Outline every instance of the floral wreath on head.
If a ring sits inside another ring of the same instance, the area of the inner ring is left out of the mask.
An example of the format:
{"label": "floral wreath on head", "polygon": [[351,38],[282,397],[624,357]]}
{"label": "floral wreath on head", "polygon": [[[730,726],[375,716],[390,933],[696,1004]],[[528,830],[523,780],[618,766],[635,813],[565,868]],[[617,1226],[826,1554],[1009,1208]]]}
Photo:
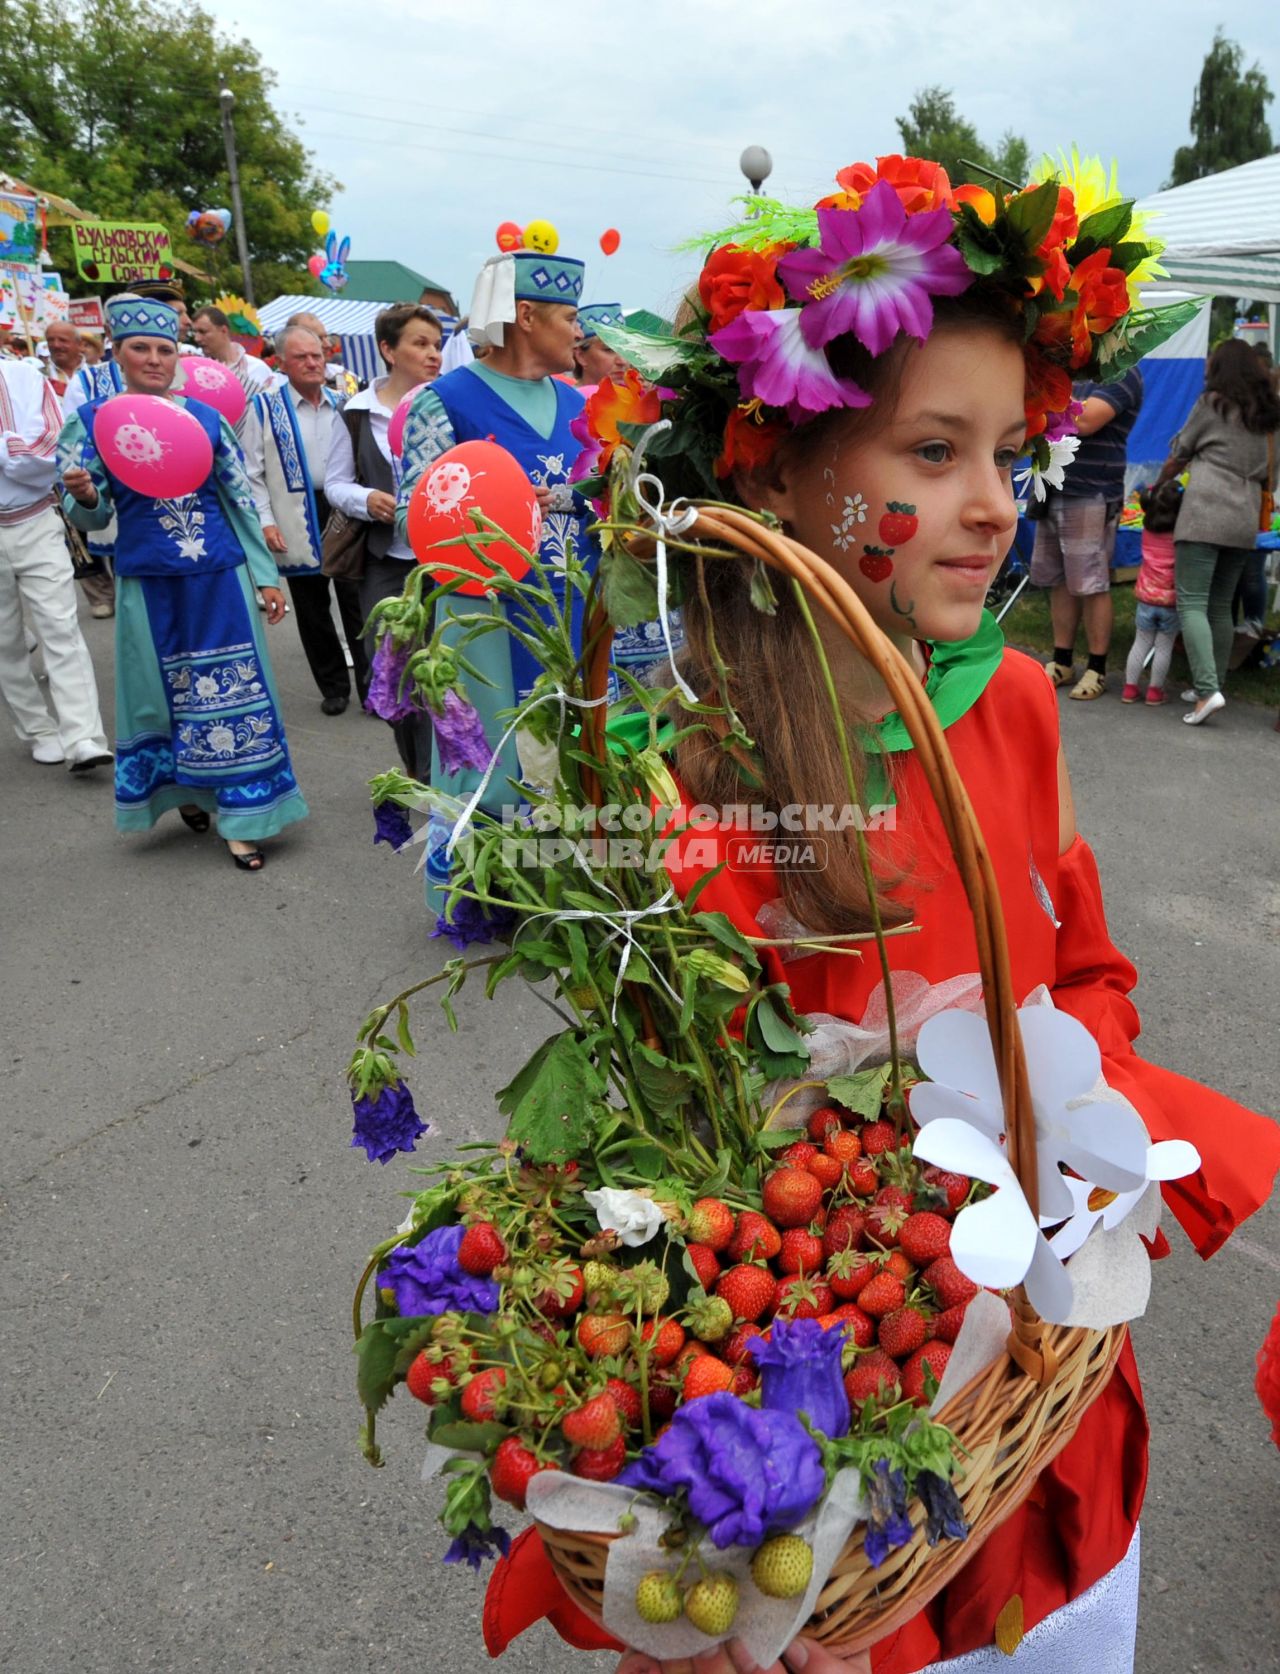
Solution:
{"label": "floral wreath on head", "polygon": [[1140,282],[1159,276],[1160,243],[1144,237],[1140,218],[1099,161],[1045,158],[1030,185],[1009,191],[952,183],[940,163],[896,154],[839,170],[835,191],[807,210],[762,197],[744,198],[749,214],[715,236],[690,301],[692,316],[665,335],[602,325],[598,334],[634,367],[623,385],[602,382],[575,428],[588,447],[575,475],[606,472],[619,442],[635,443],[639,426],[670,418],[670,428],[648,439],[647,456],[662,464],[666,487],[677,494],[718,497],[735,469],[760,468],[789,431],[831,409],[866,407],[872,398],[830,364],[829,345],[849,333],[873,356],[882,355],[902,333],[926,341],[933,324],[933,297],[958,295],[977,284],[1006,297],[1024,322],[1028,448],[1036,494],[1060,480],[1077,444],[1072,379],[1106,382],[1121,375],[1193,317],[1198,300],[1148,310],[1137,303]]}

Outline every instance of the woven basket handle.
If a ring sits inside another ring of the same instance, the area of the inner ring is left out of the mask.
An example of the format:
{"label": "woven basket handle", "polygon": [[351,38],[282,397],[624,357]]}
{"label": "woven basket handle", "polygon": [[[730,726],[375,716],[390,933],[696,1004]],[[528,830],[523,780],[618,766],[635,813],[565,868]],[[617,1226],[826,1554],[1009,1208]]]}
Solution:
{"label": "woven basket handle", "polygon": [[[736,508],[703,508],[685,539],[706,542],[705,560],[733,562],[735,555],[760,561],[801,584],[882,678],[911,737],[935,802],[973,915],[986,1014],[1002,1093],[1009,1160],[1033,1214],[1038,1214],[1038,1183],[1034,1118],[999,890],[986,844],[941,725],[916,672],[873,620],[849,583],[833,566],[799,543]],[[1030,1378],[1045,1383],[1056,1374],[1056,1363],[1038,1315],[1018,1286],[1008,1351]],[[596,604],[587,625],[589,697],[602,696],[606,687],[611,636],[602,605]],[[603,707],[586,713],[597,722],[586,729],[590,750],[603,761],[605,748]]]}

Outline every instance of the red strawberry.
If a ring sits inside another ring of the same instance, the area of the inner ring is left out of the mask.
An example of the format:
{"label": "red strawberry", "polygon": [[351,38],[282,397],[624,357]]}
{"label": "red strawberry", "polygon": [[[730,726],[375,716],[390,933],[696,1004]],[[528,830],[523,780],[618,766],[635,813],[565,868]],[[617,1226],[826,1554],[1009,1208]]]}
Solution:
{"label": "red strawberry", "polygon": [[859,560],[859,568],[868,579],[878,583],[888,578],[893,571],[892,554],[874,546],[869,546],[864,549],[864,554]]}
{"label": "red strawberry", "polygon": [[602,1482],[610,1481],[619,1474],[626,1462],[626,1440],[620,1435],[603,1449],[584,1449],[578,1452],[571,1465],[571,1473],[588,1480]]}
{"label": "red strawberry", "polygon": [[967,1304],[958,1304],[940,1312],[933,1318],[934,1338],[949,1344],[954,1344],[962,1327]]}
{"label": "red strawberry", "polygon": [[865,1211],[855,1205],[845,1204],[834,1210],[829,1217],[823,1236],[824,1251],[829,1258],[842,1251],[861,1249],[863,1244],[867,1222]]}
{"label": "red strawberry", "polygon": [[822,1266],[824,1252],[824,1240],[807,1228],[791,1228],[784,1232],[777,1265],[784,1274],[812,1273]]}
{"label": "red strawberry", "polygon": [[901,1381],[903,1395],[921,1405],[926,1400],[925,1387],[925,1370],[926,1364],[940,1383],[953,1349],[949,1343],[935,1340],[924,1345],[915,1351],[903,1366]]}
{"label": "red strawberry", "polygon": [[877,1265],[866,1256],[851,1249],[837,1252],[829,1261],[824,1273],[825,1278],[835,1296],[844,1300],[855,1299],[878,1271]]}
{"label": "red strawberry", "polygon": [[619,1409],[608,1392],[598,1395],[564,1415],[561,1426],[565,1438],[572,1446],[595,1451],[607,1448],[621,1435],[622,1421]]}
{"label": "red strawberry", "polygon": [[806,1165],[806,1170],[816,1178],[826,1191],[837,1185],[845,1171],[842,1165],[835,1159],[822,1152],[816,1152],[812,1159]]}
{"label": "red strawberry", "polygon": [[879,1178],[874,1162],[868,1157],[864,1157],[848,1167],[847,1174],[847,1181],[850,1191],[861,1198],[870,1196],[877,1190]]}
{"label": "red strawberry", "polygon": [[859,1133],[864,1154],[870,1157],[881,1155],[896,1148],[897,1144],[897,1135],[892,1123],[884,1119],[877,1119],[862,1126]]}
{"label": "red strawberry", "polygon": [[542,1292],[534,1303],[536,1310],[552,1319],[563,1319],[576,1312],[581,1305],[584,1297],[584,1281],[581,1269],[569,1262],[561,1261],[553,1268],[555,1284]]}
{"label": "red strawberry", "polygon": [[756,1265],[744,1264],[732,1268],[723,1274],[716,1287],[716,1293],[729,1302],[736,1319],[749,1322],[757,1320],[774,1305],[777,1286],[773,1276],[764,1268]]}
{"label": "red strawberry", "polygon": [[624,1426],[633,1427],[640,1423],[642,1412],[639,1391],[618,1377],[608,1379],[605,1392],[613,1401]]}
{"label": "red strawberry", "polygon": [[873,1202],[867,1212],[868,1236],[882,1246],[890,1247],[898,1244],[901,1230],[912,1211],[910,1195],[897,1186],[890,1185],[878,1188]]}
{"label": "red strawberry", "polygon": [[662,1373],[650,1377],[648,1388],[648,1407],[651,1419],[661,1423],[671,1418],[676,1409],[679,1398],[679,1385],[668,1373]]}
{"label": "red strawberry", "polygon": [[812,1140],[817,1144],[822,1144],[830,1133],[839,1130],[843,1125],[839,1111],[827,1105],[814,1112],[808,1120],[807,1130]]}
{"label": "red strawberry", "polygon": [[789,1145],[779,1153],[779,1160],[791,1166],[807,1170],[812,1159],[819,1154],[817,1146],[804,1141],[798,1141]]}
{"label": "red strawberry", "polygon": [[844,1326],[846,1342],[860,1348],[870,1347],[875,1338],[875,1324],[856,1303],[846,1302],[837,1307],[831,1316],[833,1327]]}
{"label": "red strawberry", "polygon": [[759,1383],[759,1376],[750,1366],[744,1364],[733,1369],[729,1392],[740,1398],[744,1397],[757,1387]]}
{"label": "red strawberry", "polygon": [[923,1171],[923,1178],[931,1186],[945,1194],[948,1209],[954,1212],[963,1206],[968,1196],[972,1183],[968,1176],[941,1169],[935,1165],[927,1165]]}
{"label": "red strawberry", "polygon": [[884,1270],[901,1280],[906,1287],[915,1276],[915,1269],[902,1251],[896,1248],[889,1251],[883,1262]]}
{"label": "red strawberry", "polygon": [[886,512],[879,520],[878,530],[880,539],[889,547],[898,547],[912,539],[918,531],[918,520],[915,506],[906,503],[888,502]]}
{"label": "red strawberry", "polygon": [[451,1361],[431,1362],[425,1350],[419,1352],[409,1367],[405,1381],[410,1393],[425,1404],[432,1405],[439,1399],[446,1398],[449,1391],[442,1391],[438,1396],[433,1387],[436,1382],[442,1379],[451,1386],[457,1381]]}
{"label": "red strawberry", "polygon": [[727,1254],[735,1263],[755,1258],[772,1259],[780,1252],[781,1238],[777,1228],[763,1215],[748,1209],[740,1214],[733,1237],[727,1248]]}
{"label": "red strawberry", "polygon": [[720,1264],[715,1252],[706,1244],[690,1243],[685,1247],[691,1263],[704,1290],[709,1292],[713,1290],[721,1271]]}
{"label": "red strawberry", "polygon": [[941,1306],[945,1310],[967,1303],[976,1294],[979,1287],[962,1272],[948,1254],[934,1261],[924,1272],[925,1281],[933,1288]]}
{"label": "red strawberry", "polygon": [[779,1317],[793,1319],[817,1318],[831,1310],[834,1305],[834,1297],[830,1286],[819,1278],[798,1274],[778,1281],[775,1308]]}
{"label": "red strawberry", "polygon": [[846,1393],[851,1404],[892,1393],[897,1387],[901,1375],[895,1362],[881,1350],[876,1349],[865,1355],[860,1355],[851,1370],[845,1374],[844,1383]]}
{"label": "red strawberry", "polygon": [[683,1387],[683,1399],[686,1403],[710,1394],[728,1390],[733,1381],[735,1371],[716,1357],[704,1352],[691,1360],[686,1370]]}
{"label": "red strawberry", "polygon": [[787,1228],[807,1225],[821,1206],[822,1190],[820,1183],[813,1176],[802,1169],[789,1167],[777,1170],[766,1178],[762,1191],[762,1201],[765,1212],[777,1226]]}
{"label": "red strawberry", "polygon": [[674,1320],[662,1318],[644,1322],[641,1331],[641,1342],[652,1345],[649,1352],[649,1362],[651,1366],[663,1367],[672,1363],[686,1346],[686,1335],[683,1327]]}
{"label": "red strawberry", "polygon": [[507,1259],[506,1245],[495,1227],[491,1222],[480,1221],[466,1228],[457,1253],[458,1264],[468,1273],[478,1276],[486,1276]]}
{"label": "red strawberry", "polygon": [[474,1421],[487,1421],[498,1417],[505,1403],[502,1399],[501,1393],[507,1381],[507,1372],[499,1366],[480,1371],[464,1389],[460,1403],[461,1412],[464,1418]]}
{"label": "red strawberry", "polygon": [[509,1436],[500,1443],[490,1464],[490,1479],[493,1491],[500,1498],[518,1509],[525,1509],[527,1485],[534,1475],[552,1467],[547,1461],[541,1460],[514,1436]]}
{"label": "red strawberry", "polygon": [[905,1299],[905,1288],[903,1282],[887,1271],[883,1271],[876,1274],[861,1290],[858,1297],[859,1304],[864,1312],[876,1318],[883,1318],[903,1306]]}
{"label": "red strawberry", "polygon": [[691,1241],[703,1245],[715,1252],[725,1249],[734,1233],[734,1215],[721,1200],[713,1197],[705,1197],[696,1201],[690,1211],[687,1221]]}
{"label": "red strawberry", "polygon": [[857,1134],[849,1130],[839,1130],[828,1135],[823,1147],[824,1154],[839,1162],[842,1166],[846,1166],[858,1160],[863,1154],[862,1142]]}
{"label": "red strawberry", "polygon": [[745,1323],[732,1332],[721,1347],[721,1352],[730,1365],[735,1366],[748,1361],[750,1340],[764,1336],[763,1330],[758,1324]]}
{"label": "red strawberry", "polygon": [[878,1334],[879,1346],[895,1360],[902,1360],[924,1344],[926,1340],[926,1329],[924,1317],[918,1309],[904,1305],[881,1319]]}
{"label": "red strawberry", "polygon": [[578,1322],[576,1335],[579,1345],[590,1358],[600,1358],[620,1354],[625,1350],[630,1336],[630,1323],[624,1315],[616,1314],[586,1314]]}
{"label": "red strawberry", "polygon": [[930,1211],[918,1211],[911,1214],[903,1224],[898,1235],[898,1244],[918,1267],[926,1267],[935,1260],[950,1253],[950,1224],[941,1216]]}

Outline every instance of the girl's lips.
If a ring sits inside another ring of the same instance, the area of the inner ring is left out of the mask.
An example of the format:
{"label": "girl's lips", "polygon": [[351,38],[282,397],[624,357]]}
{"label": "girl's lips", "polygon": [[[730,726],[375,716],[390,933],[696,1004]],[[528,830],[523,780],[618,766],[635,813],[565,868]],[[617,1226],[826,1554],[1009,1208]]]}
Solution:
{"label": "girl's lips", "polygon": [[985,584],[990,574],[992,563],[990,559],[976,555],[949,560],[938,561],[937,567],[952,575],[958,580]]}

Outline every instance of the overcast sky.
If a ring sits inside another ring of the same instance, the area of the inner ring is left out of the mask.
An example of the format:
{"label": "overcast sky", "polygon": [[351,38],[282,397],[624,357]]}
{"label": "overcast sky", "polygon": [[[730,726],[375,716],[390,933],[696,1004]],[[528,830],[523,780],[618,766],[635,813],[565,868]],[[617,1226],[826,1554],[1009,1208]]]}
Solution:
{"label": "overcast sky", "polygon": [[[586,299],[667,310],[693,259],[671,253],[679,240],[724,223],[743,146],[762,143],[775,159],[770,191],[811,202],[843,164],[901,148],[895,120],[922,86],[944,85],[988,145],[1010,128],[1038,151],[1072,145],[1119,161],[1123,189],[1139,197],[1165,184],[1175,148],[1186,141],[1193,90],[1219,20],[1280,90],[1280,41],[1271,0],[1236,0],[1232,7],[1178,0],[1141,12],[1094,0],[1016,7],[993,0],[958,0],[952,5],[799,0],[541,0],[280,0],[271,8],[244,0],[204,0],[226,34],[249,38],[280,77],[275,102],[344,190],[329,204],[337,233],[351,235],[351,258],[396,258],[449,286],[466,309],[476,268],[493,250],[497,223],[547,218],[560,229],[561,251],[587,260]],[[606,261],[598,236],[610,226],[621,231],[621,251]]]}

